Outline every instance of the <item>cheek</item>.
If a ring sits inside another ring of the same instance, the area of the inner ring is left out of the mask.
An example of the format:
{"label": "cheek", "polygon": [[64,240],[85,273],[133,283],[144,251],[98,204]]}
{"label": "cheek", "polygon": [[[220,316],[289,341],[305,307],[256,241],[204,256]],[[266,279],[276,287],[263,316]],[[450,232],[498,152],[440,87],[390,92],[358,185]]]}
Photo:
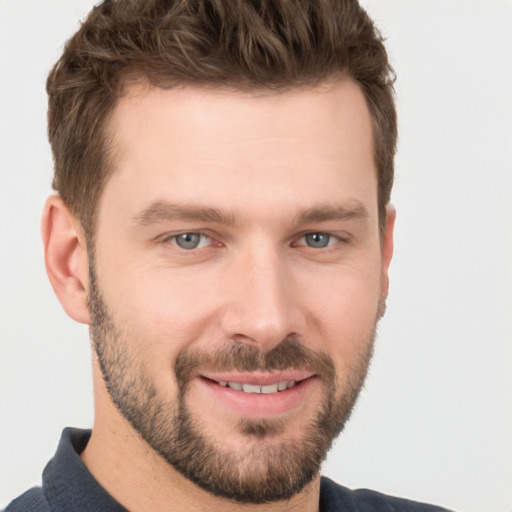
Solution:
{"label": "cheek", "polygon": [[110,285],[105,286],[106,301],[112,305],[114,315],[147,343],[151,343],[154,350],[158,350],[161,355],[165,352],[177,353],[200,336],[210,322],[213,312],[214,287],[210,283],[207,275],[203,275],[191,269],[180,269],[158,268],[138,264],[138,268],[134,265],[125,279],[119,272],[109,274]]}
{"label": "cheek", "polygon": [[336,360],[338,366],[349,366],[365,352],[372,341],[379,309],[380,293],[380,268],[378,264],[366,267],[366,270],[354,268],[332,273],[322,279],[316,276],[314,290],[308,294],[309,313],[308,318],[309,329],[320,346],[324,350]]}

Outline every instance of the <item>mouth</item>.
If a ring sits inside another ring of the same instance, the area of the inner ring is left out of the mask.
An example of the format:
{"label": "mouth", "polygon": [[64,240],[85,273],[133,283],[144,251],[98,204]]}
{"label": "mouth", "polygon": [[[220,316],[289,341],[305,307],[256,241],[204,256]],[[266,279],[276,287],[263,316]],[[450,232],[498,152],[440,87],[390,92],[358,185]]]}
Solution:
{"label": "mouth", "polygon": [[227,381],[221,380],[217,381],[206,377],[202,377],[208,380],[223,387],[227,387],[234,390],[246,393],[265,394],[272,394],[288,390],[307,379],[297,380],[282,380],[269,384],[254,384],[231,381]]}
{"label": "mouth", "polygon": [[220,375],[210,374],[200,374],[198,380],[213,396],[215,403],[222,403],[238,415],[246,417],[273,417],[281,415],[300,407],[305,400],[314,384],[318,380],[317,375],[311,372],[298,371],[273,372],[224,374]]}

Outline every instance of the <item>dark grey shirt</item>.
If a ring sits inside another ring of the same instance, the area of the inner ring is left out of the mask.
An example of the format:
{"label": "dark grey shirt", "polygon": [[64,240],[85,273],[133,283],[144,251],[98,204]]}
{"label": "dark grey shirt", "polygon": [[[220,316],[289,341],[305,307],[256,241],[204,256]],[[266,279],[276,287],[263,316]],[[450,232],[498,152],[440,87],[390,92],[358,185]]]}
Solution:
{"label": "dark grey shirt", "polygon": [[[4,512],[126,512],[126,509],[113,499],[94,478],[83,463],[79,455],[84,450],[90,437],[91,431],[71,428],[66,428],[63,432],[56,454],[43,471],[42,487],[33,488],[23,494],[8,505]],[[446,512],[446,510],[434,506],[388,496],[372,491],[363,489],[354,491],[338,485],[323,476],[321,481],[320,512]]]}

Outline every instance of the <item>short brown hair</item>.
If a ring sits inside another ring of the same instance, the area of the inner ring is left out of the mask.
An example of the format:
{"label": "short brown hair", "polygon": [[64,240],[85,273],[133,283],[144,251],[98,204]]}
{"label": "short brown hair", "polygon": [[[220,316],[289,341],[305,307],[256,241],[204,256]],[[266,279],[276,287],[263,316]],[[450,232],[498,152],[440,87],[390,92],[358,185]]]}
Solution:
{"label": "short brown hair", "polygon": [[364,93],[372,116],[375,160],[378,171],[378,195],[380,227],[384,226],[385,212],[392,186],[397,131],[393,89],[394,74],[388,60],[382,37],[356,0],[106,0],[93,9],[76,34],[67,42],[63,54],[48,77],[47,90],[49,97],[48,128],[55,164],[53,187],[80,221],[87,237],[94,236],[97,204],[104,185],[113,168],[107,127],[108,121],[125,86],[132,82],[144,82],[160,88],[169,88],[178,85],[207,85],[226,89],[279,91],[290,88],[316,85],[331,78],[346,76],[354,80]]}

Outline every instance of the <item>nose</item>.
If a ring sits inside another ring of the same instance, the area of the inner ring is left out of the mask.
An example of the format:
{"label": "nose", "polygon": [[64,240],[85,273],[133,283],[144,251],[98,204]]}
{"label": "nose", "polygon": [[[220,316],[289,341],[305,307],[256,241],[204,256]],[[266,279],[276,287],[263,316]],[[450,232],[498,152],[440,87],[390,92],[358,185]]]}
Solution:
{"label": "nose", "polygon": [[241,342],[256,345],[263,351],[269,351],[289,336],[302,336],[304,327],[304,321],[298,304],[299,298],[295,290],[292,273],[284,258],[275,251],[261,247],[257,250],[247,251],[236,258],[237,262],[232,262],[224,282],[225,298],[221,322],[223,333],[227,338]]}

